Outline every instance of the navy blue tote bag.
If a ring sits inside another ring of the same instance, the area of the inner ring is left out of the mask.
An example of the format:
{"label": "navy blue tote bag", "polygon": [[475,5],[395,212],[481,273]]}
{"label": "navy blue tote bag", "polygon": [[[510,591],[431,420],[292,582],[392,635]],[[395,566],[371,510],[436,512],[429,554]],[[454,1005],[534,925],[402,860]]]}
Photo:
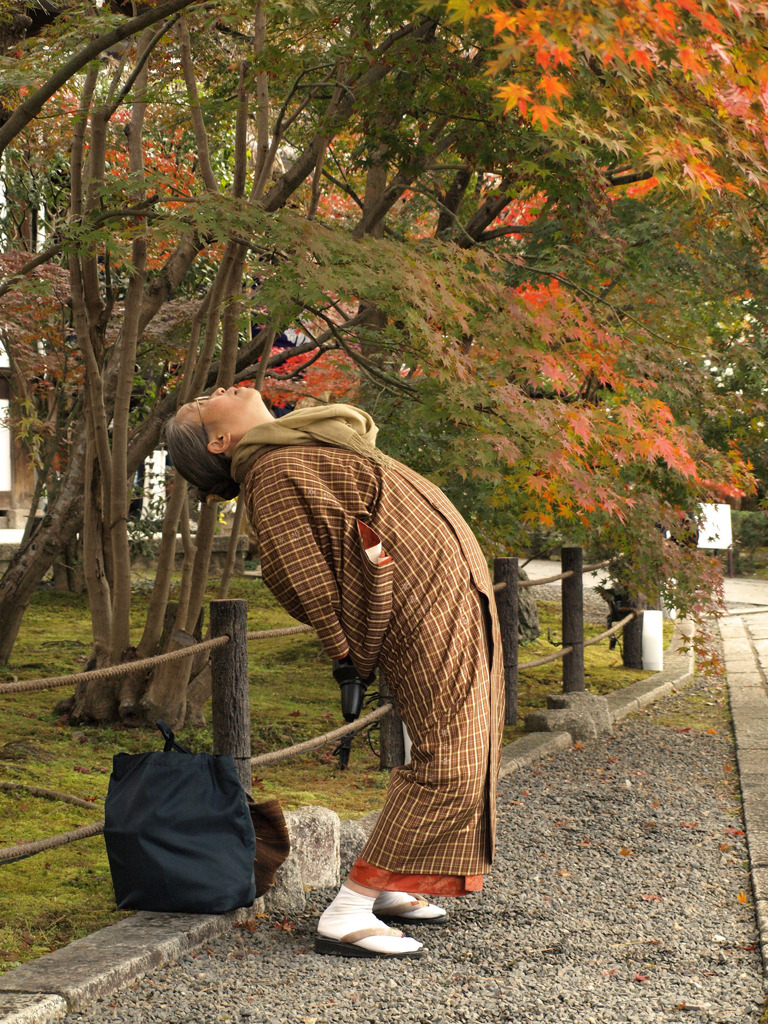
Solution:
{"label": "navy blue tote bag", "polygon": [[254,873],[255,835],[247,800],[232,755],[193,754],[175,742],[173,733],[163,722],[157,723],[166,740],[165,750],[141,754],[115,754],[105,805],[104,834],[117,906],[126,909],[195,913],[220,913],[252,904],[256,894]]}

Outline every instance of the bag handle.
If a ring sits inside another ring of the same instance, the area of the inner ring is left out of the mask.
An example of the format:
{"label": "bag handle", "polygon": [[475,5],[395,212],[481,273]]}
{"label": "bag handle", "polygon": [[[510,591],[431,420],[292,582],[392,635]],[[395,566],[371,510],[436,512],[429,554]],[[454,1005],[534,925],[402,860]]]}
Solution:
{"label": "bag handle", "polygon": [[158,719],[155,726],[158,728],[165,740],[164,752],[175,750],[179,752],[192,755],[192,752],[175,741],[175,737],[174,733],[164,721]]}

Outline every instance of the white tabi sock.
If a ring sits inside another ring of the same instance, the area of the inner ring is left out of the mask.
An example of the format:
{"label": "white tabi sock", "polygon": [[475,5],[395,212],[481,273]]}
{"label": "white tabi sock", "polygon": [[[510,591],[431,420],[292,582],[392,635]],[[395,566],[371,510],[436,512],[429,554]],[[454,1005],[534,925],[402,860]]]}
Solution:
{"label": "white tabi sock", "polygon": [[436,921],[447,916],[445,910],[419,897],[402,892],[392,891],[383,891],[375,900],[373,906],[373,912],[377,914],[392,915],[416,922],[421,921]]}
{"label": "white tabi sock", "polygon": [[[387,928],[386,924],[375,917],[373,910],[374,898],[360,894],[342,885],[336,897],[323,913],[318,922],[318,934],[323,937],[342,941],[347,935],[371,928]],[[400,934],[400,937],[393,935],[377,935],[357,940],[354,944],[370,951],[387,955],[417,951],[423,944]]]}

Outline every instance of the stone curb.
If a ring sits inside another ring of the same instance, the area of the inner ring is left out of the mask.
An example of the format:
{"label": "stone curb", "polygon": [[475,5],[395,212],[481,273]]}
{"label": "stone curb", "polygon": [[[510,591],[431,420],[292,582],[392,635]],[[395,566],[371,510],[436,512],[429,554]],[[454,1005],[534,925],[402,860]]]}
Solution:
{"label": "stone curb", "polygon": [[[301,910],[291,904],[291,893],[286,899],[271,893],[251,906],[225,915],[189,915],[140,912],[0,976],[0,1024],[51,1024],[73,1011],[78,1011],[96,999],[141,978],[151,968],[170,961],[235,925],[268,910]],[[308,827],[313,824],[318,832],[326,831],[336,864],[330,872],[337,880],[340,863],[354,856],[344,849],[345,826],[349,826],[347,844],[359,849],[376,816],[339,825],[338,816],[324,808],[308,807],[286,815],[293,840],[312,845]],[[668,653],[666,669],[608,697],[609,713],[615,722],[693,679],[692,656]],[[569,732],[530,733],[503,748],[500,777],[574,745]],[[303,901],[303,890],[319,879],[304,877],[318,862],[317,852],[296,850],[281,870],[285,889],[298,891]],[[768,940],[768,883],[760,926]],[[768,877],[768,832],[761,866]]]}

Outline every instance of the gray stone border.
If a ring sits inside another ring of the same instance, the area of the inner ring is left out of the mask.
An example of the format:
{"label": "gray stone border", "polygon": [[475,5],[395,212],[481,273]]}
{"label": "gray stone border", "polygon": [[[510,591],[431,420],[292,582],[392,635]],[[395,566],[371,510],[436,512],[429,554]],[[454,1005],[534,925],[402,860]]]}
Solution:
{"label": "gray stone border", "polygon": [[[349,869],[377,817],[375,813],[357,821],[341,822],[337,814],[325,808],[310,806],[286,814],[294,851],[280,870],[274,889],[251,906],[225,915],[189,915],[140,912],[0,976],[0,1024],[52,1024],[70,1012],[81,1010],[99,996],[104,996],[141,978],[149,969],[177,958],[234,925],[266,912],[298,913],[304,907],[306,889],[336,886]],[[693,655],[676,653],[672,647],[667,653],[665,670],[606,697],[611,721],[618,720],[693,680]],[[502,749],[500,777],[573,745],[574,737],[567,731],[529,733]],[[768,829],[761,831],[759,843],[758,881],[766,883],[760,893],[755,889],[761,943],[768,941]],[[757,762],[744,760],[745,784],[748,788],[758,784]],[[768,822],[768,806],[762,790],[763,823]],[[754,683],[748,690],[755,700]],[[762,696],[768,712],[768,697]],[[768,723],[765,711],[761,719]]]}

